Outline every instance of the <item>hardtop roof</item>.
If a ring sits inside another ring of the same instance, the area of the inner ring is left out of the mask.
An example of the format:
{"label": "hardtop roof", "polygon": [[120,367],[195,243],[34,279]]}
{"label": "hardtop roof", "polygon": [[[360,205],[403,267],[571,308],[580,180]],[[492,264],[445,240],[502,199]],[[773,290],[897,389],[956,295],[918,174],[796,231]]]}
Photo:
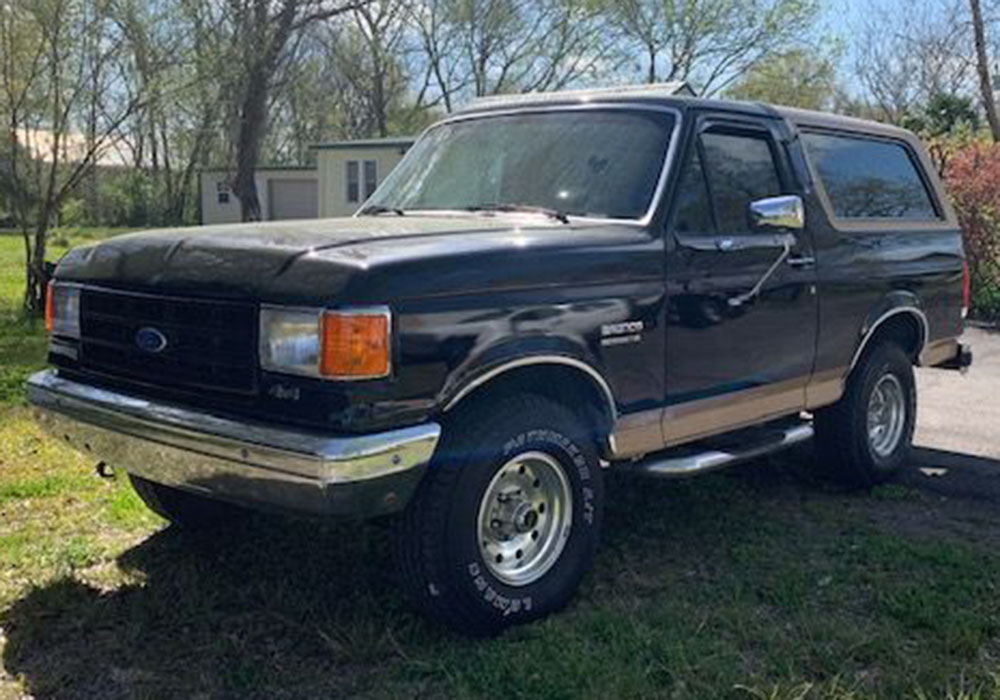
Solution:
{"label": "hardtop roof", "polygon": [[764,103],[717,99],[654,91],[624,90],[619,92],[604,90],[579,90],[568,92],[536,93],[525,95],[516,95],[509,100],[499,99],[471,104],[455,113],[459,115],[487,114],[492,112],[526,110],[548,107],[572,106],[584,104],[641,104],[675,108],[682,112],[698,110],[711,110],[758,117],[784,118],[798,126],[857,132],[894,138],[913,138],[912,132],[889,124],[848,116]]}

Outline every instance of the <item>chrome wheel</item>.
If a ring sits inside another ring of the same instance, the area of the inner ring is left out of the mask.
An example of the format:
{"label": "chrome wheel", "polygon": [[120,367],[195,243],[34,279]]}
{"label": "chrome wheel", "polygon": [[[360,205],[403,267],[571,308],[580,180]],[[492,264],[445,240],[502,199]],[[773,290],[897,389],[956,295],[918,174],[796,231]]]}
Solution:
{"label": "chrome wheel", "polygon": [[572,496],[569,482],[560,461],[543,452],[534,451],[520,454],[505,463],[496,473],[486,489],[479,508],[477,534],[481,554],[487,567],[496,578],[510,586],[523,586],[533,583],[543,576],[557,561],[568,539],[572,523]]}
{"label": "chrome wheel", "polygon": [[905,430],[907,409],[904,389],[899,379],[893,374],[885,374],[877,382],[869,399],[867,414],[867,424],[869,444],[873,452],[880,457],[886,457],[892,454],[899,444]]}

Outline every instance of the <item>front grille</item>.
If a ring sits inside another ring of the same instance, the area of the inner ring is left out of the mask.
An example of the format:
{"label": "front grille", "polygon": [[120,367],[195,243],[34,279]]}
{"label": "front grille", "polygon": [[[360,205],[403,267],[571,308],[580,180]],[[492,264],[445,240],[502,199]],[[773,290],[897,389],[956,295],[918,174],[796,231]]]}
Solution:
{"label": "front grille", "polygon": [[[177,389],[194,388],[246,394],[255,393],[257,374],[257,318],[255,306],[249,303],[168,297],[86,288],[82,291],[80,313],[81,325],[80,367],[112,377]],[[167,341],[163,348],[155,352],[140,347],[136,337],[141,329],[154,329]]]}

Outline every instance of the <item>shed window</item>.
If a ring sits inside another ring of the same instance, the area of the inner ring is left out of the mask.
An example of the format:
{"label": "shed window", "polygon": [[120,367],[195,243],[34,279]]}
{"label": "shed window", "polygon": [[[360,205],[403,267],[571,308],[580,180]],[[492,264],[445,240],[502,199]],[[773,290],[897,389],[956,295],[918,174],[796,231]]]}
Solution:
{"label": "shed window", "polygon": [[359,161],[346,161],[346,192],[347,202],[356,203],[360,201],[360,184]]}
{"label": "shed window", "polygon": [[364,186],[364,198],[367,199],[373,194],[377,187],[378,182],[377,173],[377,161],[373,160],[365,160],[363,164]]}

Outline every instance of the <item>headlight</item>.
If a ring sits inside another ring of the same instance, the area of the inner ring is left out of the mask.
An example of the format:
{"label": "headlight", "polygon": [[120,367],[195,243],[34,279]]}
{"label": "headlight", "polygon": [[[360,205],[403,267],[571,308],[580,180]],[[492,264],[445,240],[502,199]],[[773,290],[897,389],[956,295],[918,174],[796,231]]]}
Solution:
{"label": "headlight", "polygon": [[46,298],[45,313],[46,329],[53,335],[80,339],[80,286],[73,284],[51,281],[48,286]]}
{"label": "headlight", "polygon": [[293,309],[265,305],[260,311],[260,361],[263,368],[272,371],[341,380],[371,379],[388,376],[391,370],[391,314],[387,308],[352,310]]}

